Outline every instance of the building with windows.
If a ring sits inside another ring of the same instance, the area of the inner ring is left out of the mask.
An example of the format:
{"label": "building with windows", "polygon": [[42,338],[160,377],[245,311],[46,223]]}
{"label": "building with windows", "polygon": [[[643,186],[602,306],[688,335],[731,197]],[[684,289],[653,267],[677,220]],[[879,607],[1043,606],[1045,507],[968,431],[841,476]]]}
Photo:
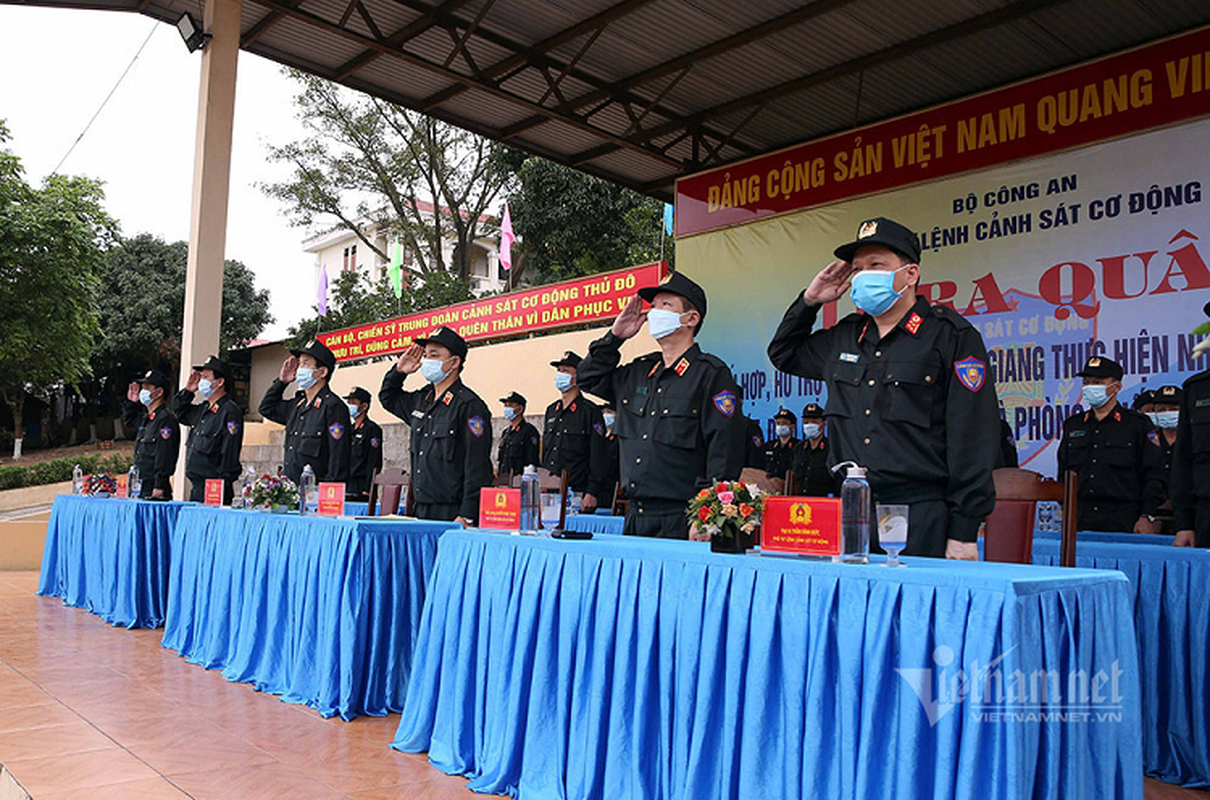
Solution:
{"label": "building with windows", "polygon": [[[340,272],[357,271],[367,275],[375,284],[388,274],[389,261],[377,253],[353,232],[341,225],[319,233],[303,241],[304,252],[314,254],[314,276],[317,281],[321,266],[326,263],[330,280],[334,281]],[[480,235],[473,243],[468,277],[474,294],[481,295],[507,288],[508,273],[499,266],[497,218],[485,215],[480,217]],[[368,220],[358,220],[365,225],[369,236],[382,253],[389,253],[387,232]],[[441,244],[443,259],[447,265],[453,264],[457,243],[456,233],[451,229],[444,232]],[[404,266],[417,263],[417,255],[404,244],[403,257]],[[435,206],[420,200],[419,207],[422,215],[431,218]],[[446,215],[452,213],[442,206],[441,212]]]}

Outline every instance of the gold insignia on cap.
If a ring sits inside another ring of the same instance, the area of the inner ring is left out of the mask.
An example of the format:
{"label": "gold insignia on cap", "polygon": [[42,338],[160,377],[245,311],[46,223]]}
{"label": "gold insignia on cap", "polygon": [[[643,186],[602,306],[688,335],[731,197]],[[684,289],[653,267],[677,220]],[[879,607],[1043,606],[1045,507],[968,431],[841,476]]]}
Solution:
{"label": "gold insignia on cap", "polygon": [[1171,386],[1163,387],[1162,391],[1164,395],[1175,395],[1176,391],[1176,387]]}
{"label": "gold insignia on cap", "polygon": [[309,349],[313,347],[317,344],[317,340],[311,340],[305,347],[304,349]]}
{"label": "gold insignia on cap", "polygon": [[858,231],[858,238],[863,239],[872,236],[877,233],[878,223],[872,220],[870,221],[863,222]]}
{"label": "gold insignia on cap", "polygon": [[1101,367],[1101,358],[1097,357],[1091,357],[1088,362],[1088,367],[1092,368]]}

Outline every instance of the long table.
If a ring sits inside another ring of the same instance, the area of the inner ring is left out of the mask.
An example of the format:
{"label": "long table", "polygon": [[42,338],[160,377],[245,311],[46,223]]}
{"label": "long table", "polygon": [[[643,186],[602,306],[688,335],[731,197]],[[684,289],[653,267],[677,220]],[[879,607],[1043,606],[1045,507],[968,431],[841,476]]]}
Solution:
{"label": "long table", "polygon": [[[429,754],[430,762],[447,773],[468,775],[472,791],[527,797],[838,797],[1017,798],[1044,797],[1143,797],[1138,660],[1128,581],[1109,571],[910,559],[906,569],[713,554],[703,543],[600,538],[582,542],[494,535],[472,530],[446,532],[441,541],[416,646],[416,661],[393,748]],[[1064,681],[1060,696],[1024,686],[1020,700],[1003,688],[1017,676],[1048,676]],[[1102,694],[1063,701],[1071,674],[1094,682]],[[991,677],[977,695],[961,696],[962,675]],[[1065,707],[1068,720],[1044,716]]]}
{"label": "long table", "polygon": [[170,534],[184,503],[101,498],[78,495],[59,495],[54,499],[46,536],[38,591],[38,595],[62,597],[65,605],[87,609],[111,624],[131,628],[160,626],[165,618]]}
{"label": "long table", "polygon": [[182,510],[172,537],[170,594],[162,644],[193,662],[291,702],[303,703],[327,716],[383,715],[401,710],[413,658],[413,647],[439,538],[452,524],[447,522],[326,518],[195,506]]}
{"label": "long table", "polygon": [[[1076,567],[1121,571],[1129,580],[1129,601],[1135,618],[1142,675],[1143,762],[1146,773],[1167,781],[1200,788],[1210,786],[1210,585],[1210,551],[1170,546],[1171,537],[1163,537],[1169,544],[1144,544],[1133,534],[1116,535],[1131,538],[1121,542],[1088,540],[1082,533],[1076,547]],[[1034,564],[1058,564],[1059,541],[1037,537],[1032,548]]]}

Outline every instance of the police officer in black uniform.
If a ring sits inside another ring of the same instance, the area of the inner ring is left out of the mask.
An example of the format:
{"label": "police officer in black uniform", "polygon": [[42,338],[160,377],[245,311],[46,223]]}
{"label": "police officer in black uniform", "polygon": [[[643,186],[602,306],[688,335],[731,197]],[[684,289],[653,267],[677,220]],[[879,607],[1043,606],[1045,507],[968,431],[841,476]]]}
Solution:
{"label": "police officer in black uniform", "polygon": [[785,407],[780,407],[774,417],[775,429],[775,438],[766,443],[764,469],[771,478],[784,478],[787,472],[792,468],[795,451],[801,442],[794,434],[797,426],[797,417]]}
{"label": "police officer in black uniform", "polygon": [[[1176,441],[1170,478],[1170,493],[1175,519],[1176,534],[1174,545],[1210,548],[1210,368],[1191,376],[1183,385]],[[1196,347],[1194,357],[1202,350],[1210,350],[1210,337]],[[1210,302],[1204,306],[1204,313],[1210,318]]]}
{"label": "police officer in black uniform", "polygon": [[[831,464],[852,460],[866,467],[876,502],[910,504],[907,554],[976,559],[978,527],[995,506],[992,472],[996,456],[998,423],[996,394],[986,368],[987,354],[980,333],[956,312],[918,296],[920,248],[916,234],[899,223],[880,217],[862,222],[855,241],[835,249],[836,258],[789,307],[767,351],[774,366],[791,374],[828,382],[826,413],[832,447]],[[857,311],[829,328],[811,333],[821,306],[851,292]]]}
{"label": "police officer in black uniform", "polygon": [[[675,273],[660,286],[641,289],[616,319],[610,332],[590,345],[589,354],[579,365],[577,375],[582,389],[613,403],[618,410],[617,431],[620,441],[621,481],[629,501],[624,528],[626,534],[686,539],[688,534],[687,502],[714,480],[732,480],[740,475],[744,451],[743,413],[736,383],[725,362],[700,350],[694,339],[707,313],[706,295],[700,286],[680,273]],[[621,344],[641,330],[645,319],[661,350],[619,367]],[[642,300],[652,303],[651,311],[642,311]]]}
{"label": "police officer in black uniform", "polygon": [[620,443],[616,432],[617,428],[617,416],[616,409],[610,402],[606,402],[601,405],[602,416],[606,429],[605,443],[606,459],[606,477],[605,484],[608,489],[608,494],[602,500],[607,503],[611,503],[619,492],[623,497],[625,492],[620,492]]}
{"label": "police officer in black uniform", "polygon": [[[744,446],[743,467],[764,470],[766,465],[765,452],[765,440],[760,424],[745,413],[742,420],[744,428]],[[744,399],[743,390],[741,386],[737,394],[737,398],[742,406]]]}
{"label": "police officer in black uniform", "polygon": [[137,381],[129,384],[127,397],[123,405],[123,420],[127,428],[136,428],[138,432],[135,439],[134,466],[138,468],[142,485],[140,495],[142,499],[171,500],[173,495],[170,479],[174,472],[179,454],[180,440],[179,422],[166,403],[169,382],[167,376],[157,370],[150,370]]}
{"label": "police officer in black uniform", "polygon": [[1077,523],[1080,530],[1114,532],[1157,533],[1156,514],[1163,497],[1162,450],[1149,436],[1152,426],[1146,417],[1117,403],[1123,371],[1120,365],[1108,358],[1093,355],[1077,375],[1083,379],[1082,402],[1089,410],[1074,414],[1065,421],[1057,459],[1060,480],[1071,469],[1079,478]]}
{"label": "police officer in black uniform", "polygon": [[1163,473],[1164,482],[1163,493],[1164,501],[1160,506],[1157,516],[1160,527],[1159,533],[1172,536],[1176,532],[1170,499],[1169,485],[1178,430],[1182,392],[1180,387],[1173,385],[1164,385],[1150,392],[1149,412],[1145,414],[1154,426],[1149,435],[1150,440],[1161,448],[1163,456]]}
{"label": "police officer in black uniform", "polygon": [[1005,419],[1001,418],[999,422],[999,443],[995,467],[996,469],[1007,468],[1019,468],[1019,459],[1016,444],[1011,427]]}
{"label": "police officer in black uniform", "polygon": [[[336,367],[336,358],[322,342],[312,341],[284,361],[278,378],[270,385],[260,404],[259,411],[264,418],[285,425],[284,470],[287,477],[298,484],[305,465],[310,464],[318,482],[348,482],[351,454],[349,430],[350,420],[347,404],[330,389],[329,380]],[[282,399],[287,385],[297,380],[300,388],[291,399]]]}
{"label": "police officer in black uniform", "polygon": [[[202,365],[194,367],[185,387],[176,394],[172,408],[180,423],[191,428],[187,441],[186,474],[190,487],[189,500],[201,503],[205,498],[205,483],[207,479],[222,479],[224,483],[223,503],[231,504],[233,486],[241,471],[240,456],[242,446],[244,411],[227,393],[229,371],[225,362],[212,355]],[[204,402],[194,405],[195,393],[200,394]]]}
{"label": "police officer in black uniform", "polygon": [[537,428],[524,419],[527,402],[524,396],[515,391],[499,401],[504,405],[504,415],[509,424],[502,434],[498,448],[497,465],[498,474],[520,475],[526,466],[541,464],[540,436]]}
{"label": "police officer in black uniform", "polygon": [[605,427],[600,409],[595,403],[582,396],[576,382],[576,370],[581,361],[581,356],[568,350],[562,358],[549,363],[556,368],[556,387],[562,396],[546,408],[542,443],[543,453],[542,466],[555,475],[561,475],[565,469],[569,474],[569,488],[584,493],[580,509],[585,513],[592,513],[601,497],[613,487],[605,487],[606,475]]}
{"label": "police officer in black uniform", "polygon": [[351,421],[351,465],[346,491],[347,500],[367,501],[374,472],[381,471],[383,464],[383,437],[381,427],[368,416],[372,399],[370,392],[361,387],[355,387],[345,397]]}
{"label": "police officer in black uniform", "polygon": [[[466,526],[472,525],[478,516],[480,490],[493,481],[490,452],[492,439],[491,416],[484,401],[460,380],[467,353],[467,345],[459,335],[447,327],[438,327],[426,338],[419,338],[385,374],[379,395],[383,407],[410,426],[411,476],[416,516],[427,519],[456,521]],[[402,389],[407,376],[419,370],[429,384],[410,392]]]}
{"label": "police officer in black uniform", "polygon": [[802,410],[803,440],[794,450],[793,467],[796,477],[798,495],[812,497],[825,497],[838,493],[838,479],[832,472],[828,462],[830,451],[824,425],[824,409],[816,403],[807,403]]}

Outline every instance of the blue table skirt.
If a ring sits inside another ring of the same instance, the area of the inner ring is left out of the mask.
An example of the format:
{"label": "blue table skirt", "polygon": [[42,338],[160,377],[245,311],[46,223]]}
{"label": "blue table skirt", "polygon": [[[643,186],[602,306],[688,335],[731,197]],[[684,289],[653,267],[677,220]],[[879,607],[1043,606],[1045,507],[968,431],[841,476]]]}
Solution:
{"label": "blue table skirt", "polygon": [[157,502],[71,495],[60,495],[54,499],[45,542],[38,595],[62,597],[66,605],[87,609],[111,624],[127,627],[157,627],[164,622],[169,568],[170,533],[184,502]]}
{"label": "blue table skirt", "polygon": [[[1131,605],[1135,618],[1142,675],[1143,761],[1146,773],[1167,781],[1202,788],[1210,786],[1210,587],[1210,551],[1171,547],[1169,537],[1160,537],[1168,540],[1168,545],[1129,544],[1077,541],[1076,567],[1121,571],[1129,580]],[[1059,542],[1038,538],[1034,541],[1033,558],[1035,564],[1058,564]]]}
{"label": "blue table skirt", "polygon": [[451,526],[448,522],[400,521],[364,521],[193,507],[182,511],[173,538],[170,597],[162,644],[207,669],[220,669],[229,680],[250,683],[258,690],[281,695],[283,700],[305,704],[326,716],[383,715],[401,710],[419,621],[439,536]]}
{"label": "blue table skirt", "polygon": [[[571,541],[454,531],[443,536],[429,590],[403,715],[392,747],[407,752],[425,752],[443,772],[468,775],[470,790],[529,798],[923,798],[1142,797],[1138,662],[1127,582],[1113,572],[911,559],[907,569],[712,554],[705,543],[604,538]],[[953,707],[924,703],[939,697],[936,688],[993,666],[996,675],[1061,673],[1118,678],[1121,721],[975,721],[989,707],[970,697]]]}
{"label": "blue table skirt", "polygon": [[591,515],[581,514],[568,516],[565,522],[566,530],[589,532],[596,534],[623,535],[624,517],[595,514]]}
{"label": "blue table skirt", "polygon": [[[376,507],[375,514],[371,515],[368,510],[368,502],[346,501],[344,509],[345,515],[354,517],[359,516],[377,516],[377,505]],[[402,499],[401,506],[397,511],[398,515],[403,515]]]}

